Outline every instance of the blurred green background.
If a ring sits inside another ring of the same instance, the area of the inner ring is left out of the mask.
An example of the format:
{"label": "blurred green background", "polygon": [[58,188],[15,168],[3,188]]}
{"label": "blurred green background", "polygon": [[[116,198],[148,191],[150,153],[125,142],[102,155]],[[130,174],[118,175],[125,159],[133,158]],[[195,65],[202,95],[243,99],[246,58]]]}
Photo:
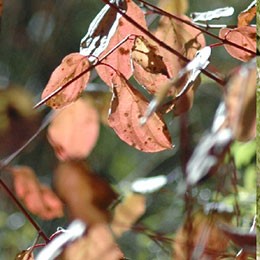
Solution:
{"label": "blurred green background", "polygon": [[[38,101],[51,73],[65,55],[78,51],[80,39],[84,36],[91,21],[103,5],[102,0],[77,0],[73,1],[49,0],[5,0],[2,21],[2,29],[0,37],[0,92],[1,102],[5,102],[9,97],[3,96],[10,85],[16,85],[31,94],[32,104]],[[192,110],[183,117],[173,118],[169,116],[167,120],[175,146],[174,150],[152,154],[148,154],[140,152],[120,141],[113,131],[102,124],[99,142],[87,160],[95,171],[106,178],[121,192],[125,192],[126,184],[140,177],[174,174],[175,180],[161,191],[147,197],[147,212],[142,218],[142,222],[152,230],[174,233],[183,221],[185,213],[185,204],[182,196],[178,196],[178,184],[183,178],[182,163],[184,156],[188,158],[205,131],[210,128],[215,111],[222,97],[221,91],[217,84],[203,76],[202,83],[197,90]],[[37,233],[0,188],[0,259],[13,259],[16,253],[30,246]],[[255,143],[234,145],[234,153],[238,161],[239,191],[243,196],[238,198],[241,206],[241,225],[249,227],[254,211],[255,172],[254,168],[255,152]],[[13,163],[28,165],[34,169],[42,182],[51,185],[53,170],[57,162],[52,149],[47,141],[44,130],[39,136]],[[129,232],[120,239],[119,243],[128,259],[169,259],[168,249],[160,246],[143,234]],[[230,1],[192,0],[188,12],[213,10],[220,7],[231,6],[235,7],[235,14],[231,17],[223,19],[218,23],[236,24],[237,14],[248,6],[251,1]],[[198,208],[214,199],[216,191],[215,184],[218,178],[213,178],[194,188],[192,192]],[[215,48],[211,60],[213,65],[221,72],[225,74],[241,63],[228,55],[224,48]],[[65,218],[48,222],[35,218],[49,236],[60,226],[66,227],[67,223]],[[188,146],[184,154],[180,143],[181,125],[182,120],[186,120],[188,127],[187,131],[189,135]],[[233,188],[229,181],[219,199],[233,206],[234,200]],[[13,103],[18,104],[22,92],[11,97]],[[2,173],[2,178],[11,186],[11,179],[6,173]],[[49,111],[44,107],[38,110],[40,118]],[[92,73],[93,82],[103,84],[96,76]],[[19,134],[19,123],[11,134]],[[8,155],[1,148],[1,159]],[[215,42],[207,37],[207,44]],[[36,125],[27,130],[32,132],[35,130]],[[0,113],[0,127],[2,118]]]}

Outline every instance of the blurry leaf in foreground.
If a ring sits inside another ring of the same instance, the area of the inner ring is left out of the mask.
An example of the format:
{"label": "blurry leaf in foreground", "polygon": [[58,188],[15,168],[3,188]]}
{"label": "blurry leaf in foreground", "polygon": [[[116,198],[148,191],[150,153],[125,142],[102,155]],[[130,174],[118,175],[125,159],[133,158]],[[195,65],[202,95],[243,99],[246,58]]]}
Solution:
{"label": "blurry leaf in foreground", "polygon": [[24,166],[19,166],[10,168],[10,172],[11,172],[14,179],[14,186],[15,192],[19,199],[21,199],[26,206],[29,211],[43,219],[48,220],[55,218],[62,217],[63,215],[63,206],[61,202],[54,192],[51,189],[44,185],[40,184],[34,172],[30,167]]}
{"label": "blurry leaf in foreground", "polygon": [[116,206],[112,223],[111,224],[111,228],[114,234],[118,237],[119,237],[125,232],[131,229],[132,225],[145,213],[146,207],[146,198],[142,195],[133,193],[128,195],[127,195],[121,203]]}
{"label": "blurry leaf in foreground", "polygon": [[256,1],[254,0],[249,6],[238,15],[238,27],[246,26],[250,24],[250,23],[254,18],[256,15],[256,9],[257,9],[256,5]]}
{"label": "blurry leaf in foreground", "polygon": [[224,17],[228,17],[234,14],[234,8],[232,7],[225,7],[223,8],[219,8],[211,11],[203,12],[194,12],[190,14],[191,17],[194,22],[197,21],[209,21],[214,19],[218,19]]}
{"label": "blurry leaf in foreground", "polygon": [[14,152],[24,144],[36,131],[40,124],[40,118],[36,111],[32,109],[33,105],[33,98],[31,94],[21,87],[10,86],[6,89],[0,89],[0,156],[6,156]]}
{"label": "blurry leaf in foreground", "polygon": [[62,251],[64,247],[65,246],[69,243],[82,236],[85,231],[86,227],[85,223],[79,220],[74,220],[68,227],[68,229],[64,230],[64,232],[57,236],[52,239],[39,253],[36,258],[36,260],[38,260],[57,259],[54,257],[57,257]]}
{"label": "blurry leaf in foreground", "polygon": [[256,137],[256,133],[256,60],[254,59],[248,63],[241,66],[235,71],[228,82],[227,89],[227,96],[226,94],[225,99],[227,114],[227,122],[229,126],[233,132],[234,138],[240,141],[248,141]]}
{"label": "blurry leaf in foreground", "polygon": [[[88,59],[84,56],[78,53],[72,53],[64,57],[60,65],[53,71],[49,80],[42,94],[42,99],[46,98],[54,92],[60,87],[64,85],[84,71],[88,69],[90,65]],[[55,109],[61,108],[77,100],[81,93],[87,85],[90,76],[90,72],[88,71],[79,78],[45,102],[47,105]]]}
{"label": "blurry leaf in foreground", "polygon": [[123,254],[115,242],[113,236],[109,227],[103,224],[99,224],[89,228],[87,234],[77,240],[71,244],[67,246],[62,254],[59,259],[62,260],[102,260],[120,260],[125,258]]}
{"label": "blurry leaf in foreground", "polygon": [[109,207],[117,198],[117,194],[106,181],[96,174],[90,171],[90,170],[83,161],[70,161],[66,162],[60,163],[55,171],[54,180],[54,185],[57,191],[58,196],[61,198],[67,207],[69,215],[71,219],[80,219],[89,225],[96,224],[102,222],[108,222],[111,218],[111,214]]}
{"label": "blurry leaf in foreground", "polygon": [[86,99],[81,98],[74,103],[60,111],[59,110],[48,128],[48,139],[50,143],[53,147],[55,151],[56,155],[60,160],[81,159],[87,157],[94,147],[97,141],[99,134],[99,116],[96,109],[91,101]]}
{"label": "blurry leaf in foreground", "polygon": [[219,225],[219,228],[223,231],[225,235],[235,243],[235,245],[247,252],[253,254],[257,253],[256,252],[256,233],[254,232],[246,232],[241,230],[241,229],[230,226],[222,223],[222,224]]}
{"label": "blurry leaf in foreground", "polygon": [[208,215],[206,215],[202,212],[198,212],[187,218],[183,225],[179,229],[176,233],[173,245],[174,252],[173,259],[183,260],[192,259],[218,259],[221,255],[225,253],[229,243],[229,239],[225,236],[223,232],[218,226],[219,223],[229,223],[231,220],[231,215],[223,213],[212,212]]}
{"label": "blurry leaf in foreground", "polygon": [[135,148],[144,152],[157,152],[172,148],[171,139],[170,135],[161,115],[156,113],[153,114],[144,126],[140,126],[140,119],[144,114],[148,107],[148,103],[144,96],[133,87],[126,79],[121,76],[117,76],[114,80],[113,89],[113,98],[111,104],[111,108],[108,120],[109,120],[109,126],[114,129],[114,130],[121,139],[129,145],[135,147]]}
{"label": "blurry leaf in foreground", "polygon": [[[233,29],[225,28],[220,29],[219,35],[220,37],[243,47],[253,52],[256,52],[256,27],[250,26],[244,26]],[[224,46],[227,52],[233,57],[239,60],[244,61],[248,61],[256,55],[250,53],[233,46],[226,43]]]}
{"label": "blurry leaf in foreground", "polygon": [[230,129],[222,129],[217,132],[208,134],[204,136],[196,147],[191,157],[188,162],[187,167],[187,177],[186,181],[187,185],[195,185],[203,179],[215,173],[223,160],[226,153],[233,139],[232,133]]}
{"label": "blurry leaf in foreground", "polygon": [[187,0],[177,0],[173,1],[165,0],[160,0],[157,6],[161,9],[168,12],[168,13],[177,14],[185,14],[189,6],[189,4]]}

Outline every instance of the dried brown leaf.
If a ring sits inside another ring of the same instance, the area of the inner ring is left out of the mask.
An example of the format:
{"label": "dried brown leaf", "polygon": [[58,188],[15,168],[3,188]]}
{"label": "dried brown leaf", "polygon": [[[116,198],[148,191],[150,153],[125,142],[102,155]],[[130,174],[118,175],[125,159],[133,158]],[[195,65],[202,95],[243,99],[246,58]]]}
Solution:
{"label": "dried brown leaf", "polygon": [[228,125],[232,130],[235,138],[240,141],[248,141],[256,137],[256,66],[254,61],[252,63],[239,67],[233,74],[228,83],[228,91],[225,100],[226,105],[227,109],[227,121]]}
{"label": "dried brown leaf", "polygon": [[172,148],[171,139],[165,123],[164,124],[162,117],[158,113],[154,113],[150,118],[147,123],[143,126],[140,125],[140,119],[144,114],[148,106],[147,100],[122,77],[117,76],[114,80],[113,92],[114,94],[112,101],[111,108],[108,120],[109,120],[109,124],[123,141],[139,150],[146,152],[156,152]]}
{"label": "dried brown leaf", "polygon": [[197,212],[187,220],[180,228],[177,232],[175,237],[173,246],[174,252],[173,259],[183,260],[190,259],[200,259],[204,260],[209,259],[216,259],[223,254],[226,250],[228,246],[229,240],[219,228],[217,223],[222,222],[229,223],[231,219],[231,215],[228,215],[224,213],[211,213],[210,215],[206,215],[201,212]]}
{"label": "dried brown leaf", "polygon": [[[71,53],[64,58],[61,63],[53,72],[42,94],[42,100],[48,96],[54,92],[54,91],[68,82],[84,71],[88,69],[89,65],[89,62],[86,57],[78,53]],[[87,72],[64,89],[55,95],[46,102],[47,105],[55,109],[63,107],[77,100],[81,93],[87,85],[89,78],[91,72]]]}
{"label": "dried brown leaf", "polygon": [[121,203],[116,206],[114,214],[112,223],[111,224],[111,228],[114,234],[118,237],[119,237],[125,232],[131,229],[132,225],[143,215],[146,209],[146,197],[140,194],[129,194]]}
{"label": "dried brown leaf", "polygon": [[124,258],[123,254],[117,245],[114,241],[113,236],[109,227],[103,224],[99,224],[94,226],[90,227],[87,234],[73,243],[67,247],[59,259],[62,260],[72,260],[70,259],[79,260],[96,260],[100,259],[105,260],[119,260]]}
{"label": "dried brown leaf", "polygon": [[[241,27],[233,29],[225,28],[221,29],[219,33],[220,37],[243,47],[244,47],[253,52],[256,52],[256,27],[246,26],[241,26]],[[224,46],[227,52],[233,57],[239,60],[244,61],[248,61],[255,56],[250,53],[228,44],[224,44]]]}
{"label": "dried brown leaf", "polygon": [[86,99],[78,99],[77,101],[69,106],[65,107],[63,110],[59,111],[52,121],[48,129],[48,139],[50,143],[53,147],[55,151],[56,155],[60,160],[79,159],[87,157],[94,147],[98,138],[99,134],[99,116],[97,111],[90,100]]}
{"label": "dried brown leaf", "polygon": [[16,86],[10,86],[7,88],[2,88],[1,86],[0,93],[0,146],[0,156],[2,157],[7,156],[14,152],[24,144],[36,131],[40,124],[40,114],[33,110],[32,111],[33,103],[33,96],[24,88]]}
{"label": "dried brown leaf", "polygon": [[[133,40],[128,40],[102,62],[108,64],[115,69],[119,71],[128,79],[132,76],[132,68],[130,58],[130,52],[133,46]],[[104,54],[115,47],[118,43],[122,41],[123,39],[131,34],[138,35],[143,35],[143,33],[133,25],[124,18],[122,17],[119,22],[117,30],[111,40]],[[140,7],[135,4],[132,0],[127,0],[127,10],[126,14],[130,17],[136,21],[144,28],[148,30],[147,27],[144,14]],[[112,69],[108,67],[103,65],[98,65],[96,69],[100,77],[108,86],[112,86],[112,78],[115,76],[116,72]]]}
{"label": "dried brown leaf", "polygon": [[251,7],[250,8],[243,11],[238,15],[238,27],[241,27],[249,25],[252,20],[253,20],[256,15],[256,5],[255,5]]}
{"label": "dried brown leaf", "polygon": [[189,6],[189,4],[187,0],[178,0],[174,1],[164,0],[160,0],[158,4],[158,7],[169,13],[178,14],[182,14],[186,13]]}
{"label": "dried brown leaf", "polygon": [[84,221],[88,225],[90,225],[102,222],[108,222],[111,217],[109,207],[113,201],[117,198],[117,195],[107,182],[103,179],[90,171],[83,161],[72,161],[59,164],[55,172],[54,179],[54,184],[58,195],[64,202],[68,209],[69,214],[72,219],[78,218]]}
{"label": "dried brown leaf", "polygon": [[239,248],[243,248],[244,251],[253,254],[251,253],[255,254],[256,250],[256,233],[254,232],[250,232],[244,231],[240,228],[236,228],[228,225],[226,224],[223,224],[219,225],[220,228],[228,238],[232,240]]}
{"label": "dried brown leaf", "polygon": [[[155,32],[156,37],[189,59],[193,59],[198,50],[205,46],[205,41],[204,37],[199,30],[193,28],[183,23],[177,22],[167,17],[162,17],[159,22],[158,28]],[[165,91],[163,86],[167,86],[171,83],[169,77],[174,78],[176,77],[178,73],[185,65],[176,55],[161,47],[155,44],[158,51],[163,58],[163,61],[167,69],[168,76],[161,74],[156,74],[145,71],[140,65],[133,61],[134,73],[135,79],[151,93],[160,96],[170,95],[174,96],[181,91],[187,79],[186,77],[176,85],[170,88],[167,93],[160,93]],[[167,110],[168,111],[174,107],[174,114],[178,115],[190,109],[193,102],[194,91],[199,83],[199,79],[186,93],[182,95],[174,105],[170,105]],[[187,16],[181,16],[182,18],[191,21]]]}
{"label": "dried brown leaf", "polygon": [[170,77],[169,76],[166,65],[165,64],[162,57],[158,53],[158,49],[157,47],[152,45],[143,36],[139,36],[135,38],[134,45],[132,49],[131,56],[132,60],[138,64],[145,70],[149,72],[154,74],[158,74],[160,73],[168,77]]}

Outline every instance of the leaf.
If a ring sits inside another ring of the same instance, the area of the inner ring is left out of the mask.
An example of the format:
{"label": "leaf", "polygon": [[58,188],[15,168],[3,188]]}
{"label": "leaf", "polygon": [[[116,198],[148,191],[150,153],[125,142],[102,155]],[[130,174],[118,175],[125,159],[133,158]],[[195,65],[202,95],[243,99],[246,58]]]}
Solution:
{"label": "leaf", "polygon": [[244,10],[238,15],[238,27],[241,27],[249,25],[252,20],[253,20],[256,15],[256,1],[252,1],[252,3]]}
{"label": "leaf", "polygon": [[119,237],[125,232],[131,229],[132,225],[145,213],[146,207],[146,200],[144,196],[139,194],[131,193],[119,204],[116,206],[112,223],[111,224],[111,228],[114,234],[118,237]]}
{"label": "leaf", "polygon": [[[182,90],[178,93],[174,93],[174,99],[176,102],[175,115],[179,114],[186,111],[187,107],[192,104],[188,98],[189,97],[191,98],[191,95],[189,96],[186,95],[184,100],[182,97],[191,89],[192,85],[196,85],[198,77],[202,69],[204,69],[208,66],[209,62],[209,58],[211,54],[211,48],[207,46],[202,49],[198,51],[194,59],[188,63],[185,67],[180,70],[177,76],[161,86],[159,91],[156,94],[153,99],[149,104],[148,108],[145,114],[141,119],[141,123],[144,124],[152,114],[152,113],[158,109],[159,105],[161,105],[166,98],[171,89],[182,82],[184,78],[187,78],[186,82]],[[182,99],[181,102],[177,99]],[[188,104],[185,103],[186,99]],[[174,102],[173,103],[175,106]]]}
{"label": "leaf", "polygon": [[[244,47],[253,52],[256,52],[256,27],[246,26],[242,26],[244,27],[234,28],[236,29],[223,28],[220,30],[219,35],[220,37],[243,47]],[[255,55],[228,44],[224,44],[224,46],[227,52],[233,57],[239,60],[244,61],[248,61],[255,56]]]}
{"label": "leaf", "polygon": [[100,259],[105,260],[116,260],[125,259],[123,254],[115,242],[113,236],[109,227],[103,224],[99,224],[94,226],[89,229],[86,235],[69,245],[68,245],[59,259],[64,260],[72,260],[70,259],[79,260],[86,260],[84,259],[92,260],[96,260]]}
{"label": "leaf", "polygon": [[17,167],[12,167],[10,170],[14,179],[14,188],[17,195],[19,199],[21,199],[26,206],[29,211],[43,219],[48,220],[55,218],[62,217],[63,215],[63,206],[61,202],[54,192],[50,190],[47,186],[40,184],[34,172],[30,167],[24,166]]}
{"label": "leaf", "polygon": [[235,138],[240,141],[248,141],[256,137],[256,132],[256,61],[254,58],[251,62],[240,67],[235,71],[228,82],[227,89],[228,89],[227,94],[225,97],[225,101],[227,113],[227,123],[232,130]]}
{"label": "leaf", "polygon": [[225,237],[223,232],[218,226],[219,222],[223,223],[230,223],[231,219],[231,214],[213,212],[209,215],[205,215],[202,211],[198,211],[188,218],[186,220],[176,233],[173,245],[174,251],[173,259],[183,260],[190,259],[216,259],[220,256],[225,252],[227,248],[229,243],[229,238]]}
{"label": "leaf", "polygon": [[132,49],[131,56],[132,60],[140,65],[145,70],[152,73],[157,74],[161,73],[162,74],[168,77],[170,77],[169,76],[166,65],[164,64],[163,59],[158,53],[158,47],[151,45],[143,36],[139,36],[135,38],[134,45]]}
{"label": "leaf", "polygon": [[[96,66],[96,70],[101,79],[109,86],[112,87],[112,79],[116,74],[115,70],[117,70],[125,76],[125,78],[129,79],[133,73],[130,58],[130,52],[134,44],[132,40],[129,40],[126,42],[111,54],[102,62],[108,64],[115,69],[112,69],[107,66],[101,65]],[[104,54],[115,47],[116,45],[128,36],[132,34],[135,35],[143,35],[143,33],[133,25],[125,19],[126,18],[121,17],[117,30],[111,40]],[[143,11],[131,0],[127,0],[127,10],[126,15],[127,15],[136,21],[144,28],[148,31],[145,18]]]}
{"label": "leaf", "polygon": [[254,232],[250,232],[244,231],[240,228],[236,228],[228,225],[226,224],[220,224],[219,227],[224,233],[227,237],[231,239],[239,248],[243,248],[246,252],[253,254],[255,254],[256,250],[256,233]]}
{"label": "leaf", "polygon": [[145,98],[122,77],[117,76],[114,80],[113,91],[114,96],[112,100],[110,113],[108,118],[109,124],[121,139],[129,145],[135,147],[135,148],[144,152],[157,152],[172,148],[171,139],[167,129],[166,125],[160,115],[156,113],[151,117],[145,126],[141,126],[139,121],[146,111],[148,104]]}
{"label": "leaf", "polygon": [[210,21],[215,19],[219,19],[219,18],[232,16],[234,12],[234,8],[232,7],[225,7],[223,8],[218,8],[214,10],[205,12],[194,12],[190,14],[191,17],[194,22],[199,21]]}
{"label": "leaf", "polygon": [[32,109],[33,105],[33,95],[24,88],[12,85],[5,89],[4,88],[0,89],[0,155],[2,157],[7,156],[14,152],[22,146],[37,130],[40,124],[41,117],[41,113]]}
{"label": "leaf", "polygon": [[[82,39],[80,45],[80,54],[87,56],[91,62],[98,58],[102,52],[106,49],[117,28],[121,14],[112,8],[108,4],[107,3],[92,21],[88,29],[87,33]],[[114,0],[109,2],[115,4],[122,11],[126,11],[127,5],[125,0]]]}
{"label": "leaf", "polygon": [[107,222],[111,219],[111,214],[108,207],[117,199],[117,195],[107,182],[99,176],[90,171],[83,161],[72,161],[60,163],[55,171],[54,180],[54,185],[57,191],[58,196],[60,197],[67,207],[70,218],[75,219],[77,218],[83,220],[86,224],[91,225],[103,222]]}
{"label": "leaf", "polygon": [[187,0],[177,0],[173,1],[165,0],[160,0],[158,4],[157,5],[160,9],[164,9],[163,10],[168,12],[169,13],[178,14],[182,14],[186,13],[187,10],[189,5]]}
{"label": "leaf", "polygon": [[[64,58],[61,63],[53,72],[42,94],[42,99],[47,97],[60,87],[67,83],[81,73],[89,68],[89,62],[86,57],[78,53],[71,53]],[[85,72],[80,78],[76,80],[58,93],[45,102],[49,106],[55,109],[61,108],[77,100],[81,93],[85,88],[89,80],[90,72]]]}
{"label": "leaf", "polygon": [[[158,47],[158,51],[163,58],[169,77],[166,76],[161,74],[155,74],[147,72],[139,65],[133,62],[134,72],[134,76],[137,81],[146,88],[147,91],[158,96],[174,96],[181,91],[187,80],[187,78],[183,78],[183,80],[172,86],[171,81],[168,77],[175,79],[179,72],[186,64],[179,59],[176,55],[161,47],[162,46],[154,45]],[[177,22],[167,17],[161,17],[158,27],[155,33],[156,37],[189,59],[193,59],[199,49],[205,46],[205,41],[204,37],[199,30],[193,28],[183,23]],[[174,103],[174,114],[178,115],[190,109],[193,102],[194,91],[199,82],[198,80],[194,86],[190,86],[190,91],[187,91],[178,101]],[[182,15],[182,19],[190,20],[187,16]],[[166,85],[167,91],[161,87]],[[168,86],[171,86],[169,89]]]}
{"label": "leaf", "polygon": [[99,116],[96,109],[93,105],[90,100],[85,100],[81,98],[71,105],[66,107],[62,110],[58,112],[52,121],[48,129],[48,139],[50,143],[53,147],[55,151],[55,153],[59,160],[79,159],[87,157],[94,147],[97,141],[99,134]]}

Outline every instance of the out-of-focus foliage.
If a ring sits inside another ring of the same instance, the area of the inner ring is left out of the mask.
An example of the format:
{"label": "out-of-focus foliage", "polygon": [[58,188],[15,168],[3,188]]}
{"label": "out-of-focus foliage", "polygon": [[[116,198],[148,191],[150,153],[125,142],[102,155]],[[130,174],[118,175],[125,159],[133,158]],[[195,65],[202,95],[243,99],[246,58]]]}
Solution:
{"label": "out-of-focus foliage", "polygon": [[[234,156],[234,164],[223,165],[213,177],[190,189],[190,197],[183,199],[185,173],[184,166],[206,129],[210,128],[214,115],[222,94],[216,83],[202,75],[201,83],[194,97],[194,103],[190,112],[180,117],[166,116],[165,119],[169,126],[169,131],[174,140],[175,149],[153,154],[142,153],[122,142],[106,124],[101,124],[99,140],[87,160],[93,171],[101,174],[96,178],[108,181],[114,186],[117,192],[127,198],[131,184],[137,178],[164,175],[169,177],[168,184],[155,193],[145,195],[145,200],[141,195],[140,212],[127,222],[123,230],[128,230],[117,242],[126,257],[132,259],[170,259],[170,253],[173,247],[172,240],[169,244],[166,235],[179,234],[189,230],[189,221],[184,222],[187,206],[195,212],[199,212],[216,202],[222,202],[225,210],[233,208],[235,217],[231,224],[249,228],[255,212],[254,195],[255,171],[255,153],[256,145],[254,141],[246,144],[234,143],[231,149],[231,157]],[[0,49],[0,83],[1,87],[0,100],[0,131],[5,122],[1,117],[23,115],[23,94],[11,94],[11,99],[4,95],[8,94],[10,84],[16,83],[34,95],[34,101],[26,102],[25,121],[19,121],[8,134],[13,140],[21,134],[26,134],[25,139],[31,136],[26,128],[28,106],[32,108],[32,103],[36,103],[53,70],[67,54],[78,51],[80,41],[91,21],[103,6],[102,1],[92,0],[77,1],[5,0],[3,13]],[[36,232],[7,196],[0,190],[1,199],[0,208],[0,259],[13,259],[16,254],[32,245]],[[46,132],[44,131],[13,163],[31,166],[42,183],[51,185],[54,171],[57,164],[54,153],[46,138]],[[250,1],[224,0],[213,1],[209,0],[202,2],[197,0],[189,2],[189,7],[165,7],[170,9],[187,10],[187,14],[196,11],[205,11],[229,5],[235,8],[235,16],[222,19],[223,23],[236,24],[238,13],[246,8]],[[222,73],[227,73],[241,63],[230,57],[224,48],[215,48],[210,62]],[[58,226],[67,226],[67,220],[63,218],[50,222],[46,222],[33,216],[48,235],[54,234]],[[91,199],[95,186],[85,177],[81,177],[82,181],[75,184],[85,187],[79,193],[87,189],[91,196],[86,199],[95,210],[96,205]],[[92,73],[88,90],[108,90],[97,76]],[[63,187],[65,176],[59,180],[59,187],[65,200],[70,199],[70,185]],[[110,94],[91,94],[93,103],[102,110],[103,97]],[[72,208],[77,202],[77,197],[73,196],[73,201],[69,201],[70,213],[77,215],[78,208]],[[143,213],[145,207],[146,213],[140,217],[140,225],[129,231],[129,225]],[[10,176],[5,172],[0,175],[11,186]],[[48,112],[45,107],[37,112],[36,118]],[[11,102],[11,109],[1,109],[3,104],[8,104]],[[102,212],[106,220],[112,217],[106,212]],[[206,36],[207,44],[214,43],[212,39]],[[4,148],[5,156],[13,152]],[[109,189],[112,199],[117,196]],[[219,231],[214,225],[214,235]],[[33,120],[31,127],[39,121]],[[103,122],[107,123],[102,112]],[[86,206],[83,199],[80,205]],[[122,229],[116,228],[121,235]],[[69,150],[70,143],[65,149]],[[228,161],[228,156],[223,161]],[[161,6],[165,6],[161,0]],[[212,21],[216,24],[220,21]],[[18,112],[15,106],[19,106]],[[1,152],[3,147],[1,142]]]}

